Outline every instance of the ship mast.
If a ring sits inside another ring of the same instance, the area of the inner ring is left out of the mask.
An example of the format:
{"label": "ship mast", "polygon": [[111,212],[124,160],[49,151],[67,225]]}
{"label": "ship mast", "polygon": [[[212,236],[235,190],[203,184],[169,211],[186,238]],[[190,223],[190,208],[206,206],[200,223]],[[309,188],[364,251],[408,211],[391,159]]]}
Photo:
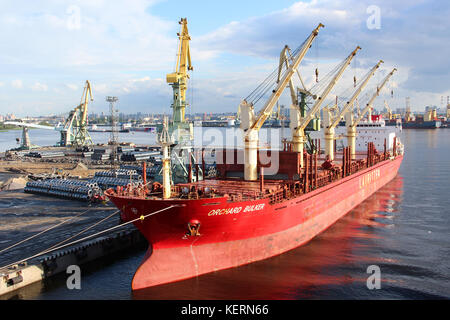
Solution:
{"label": "ship mast", "polygon": [[169,146],[172,145],[171,137],[168,131],[168,120],[166,116],[164,119],[162,130],[158,138],[158,143],[162,146],[163,152],[162,165],[163,187],[163,198],[168,200],[171,196],[171,183],[170,174],[171,160],[169,152]]}

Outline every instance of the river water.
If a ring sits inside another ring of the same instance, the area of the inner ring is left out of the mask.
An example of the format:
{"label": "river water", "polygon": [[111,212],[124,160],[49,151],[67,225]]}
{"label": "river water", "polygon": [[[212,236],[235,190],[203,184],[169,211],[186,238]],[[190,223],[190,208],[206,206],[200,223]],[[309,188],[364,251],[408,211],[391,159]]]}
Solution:
{"label": "river water", "polygon": [[[232,269],[216,272],[193,279],[147,289],[133,294],[130,286],[133,275],[144,255],[145,251],[137,250],[109,259],[82,268],[81,290],[67,290],[65,275],[29,287],[17,293],[16,298],[33,299],[345,299],[411,299],[450,298],[450,129],[432,130],[404,130],[400,136],[405,145],[405,157],[397,177],[324,232],[305,245],[273,258]],[[381,288],[369,290],[366,283],[369,276],[368,267],[374,265],[380,268]],[[121,134],[125,141],[134,141],[138,143],[151,143],[152,138],[145,133]],[[8,139],[14,140],[17,133],[0,132],[0,147],[5,148]],[[49,132],[41,130],[44,136],[39,139],[38,130],[30,130],[33,143],[39,143],[49,138]],[[109,135],[94,133],[94,141],[100,134],[106,142]]]}

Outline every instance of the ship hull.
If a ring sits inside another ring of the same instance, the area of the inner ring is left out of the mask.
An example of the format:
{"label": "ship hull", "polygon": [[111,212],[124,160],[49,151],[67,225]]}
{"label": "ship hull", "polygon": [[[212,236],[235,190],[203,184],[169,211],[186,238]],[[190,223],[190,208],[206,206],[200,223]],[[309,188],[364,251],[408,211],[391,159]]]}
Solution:
{"label": "ship hull", "polygon": [[403,126],[404,129],[436,129],[441,127],[441,121],[437,120],[431,120],[433,121],[414,122],[403,122],[402,126]]}
{"label": "ship hull", "polygon": [[[208,203],[203,200],[185,200],[183,208],[174,208],[135,224],[151,244],[132,281],[132,289],[137,290],[190,278],[215,271],[243,265],[275,256],[302,245],[309,241],[332,225],[343,216],[390,181],[397,175],[403,156],[399,156],[394,159],[383,161],[371,167],[303,195],[274,204],[269,204],[266,199],[235,203],[227,203],[225,199],[210,199]],[[172,204],[181,204],[183,200],[135,200],[131,202],[127,198],[111,197],[111,201],[122,210],[124,219],[129,220],[156,210],[166,208]],[[200,236],[185,236],[186,223],[194,218],[201,221]]]}

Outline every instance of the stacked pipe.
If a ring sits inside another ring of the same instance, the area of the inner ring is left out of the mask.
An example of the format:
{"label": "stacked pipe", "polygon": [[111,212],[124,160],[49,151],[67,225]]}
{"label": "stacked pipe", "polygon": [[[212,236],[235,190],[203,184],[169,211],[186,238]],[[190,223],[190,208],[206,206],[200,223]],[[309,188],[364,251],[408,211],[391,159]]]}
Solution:
{"label": "stacked pipe", "polygon": [[95,173],[95,177],[111,177],[118,178],[131,179],[136,180],[140,179],[141,174],[138,174],[137,170],[131,169],[114,169],[116,170],[102,171],[98,171]]}
{"label": "stacked pipe", "polygon": [[94,149],[94,153],[92,154],[91,155],[91,159],[94,160],[108,160],[110,159],[111,149]]}
{"label": "stacked pipe", "polygon": [[141,178],[135,180],[128,178],[103,177],[94,177],[93,179],[89,180],[94,183],[97,183],[99,187],[105,190],[109,188],[114,188],[118,186],[126,186],[129,184],[134,187],[142,186],[143,185],[141,176],[138,176]]}
{"label": "stacked pipe", "polygon": [[[161,165],[152,165],[154,166],[148,167],[146,168],[146,172],[147,176],[152,177],[156,175],[160,172],[161,168]],[[142,168],[141,166],[133,165],[122,165],[121,164],[120,169],[133,170],[135,170],[137,174],[142,175]]]}
{"label": "stacked pipe", "polygon": [[30,152],[26,154],[25,155],[25,156],[39,158],[48,158],[63,157],[65,156],[64,152],[60,151],[49,151],[47,152]]}
{"label": "stacked pipe", "polygon": [[129,147],[119,146],[118,145],[117,150],[120,153],[134,152],[132,151],[136,150],[132,147]]}
{"label": "stacked pipe", "polygon": [[90,181],[78,180],[52,179],[47,180],[31,181],[27,183],[23,192],[30,193],[48,195],[53,196],[84,201],[91,201],[95,196],[99,196],[102,194],[102,190],[100,189],[98,184]]}
{"label": "stacked pipe", "polygon": [[121,159],[123,161],[138,161],[147,160],[151,158],[149,157],[160,155],[160,152],[149,151],[143,152],[139,152],[135,151],[137,152],[131,152],[122,154]]}

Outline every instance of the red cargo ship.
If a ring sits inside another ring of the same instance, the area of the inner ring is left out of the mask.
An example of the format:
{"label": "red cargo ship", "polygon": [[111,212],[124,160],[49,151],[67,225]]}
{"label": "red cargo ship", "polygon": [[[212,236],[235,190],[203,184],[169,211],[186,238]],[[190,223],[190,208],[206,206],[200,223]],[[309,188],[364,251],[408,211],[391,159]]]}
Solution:
{"label": "red cargo ship", "polygon": [[[259,181],[246,181],[241,178],[226,178],[244,170],[244,164],[237,164],[239,150],[231,150],[235,162],[231,164],[216,164],[220,177],[189,183],[178,184],[172,187],[170,199],[164,199],[157,183],[151,191],[144,187],[133,189],[108,189],[105,194],[122,211],[122,220],[127,221],[139,218],[134,224],[148,240],[150,245],[142,263],[134,275],[131,289],[136,290],[189,278],[215,271],[238,266],[275,256],[304,244],[323,231],[395,177],[403,159],[403,151],[398,149],[395,139],[393,150],[377,151],[371,142],[366,153],[356,153],[356,159],[351,160],[349,148],[345,148],[339,155],[340,160],[331,164],[316,153],[311,155],[288,151],[278,151],[280,167],[276,176],[271,179],[263,174],[262,164],[258,163],[260,172]],[[217,153],[217,159],[225,160],[226,151]],[[300,156],[304,157],[304,168],[300,166]]]}

